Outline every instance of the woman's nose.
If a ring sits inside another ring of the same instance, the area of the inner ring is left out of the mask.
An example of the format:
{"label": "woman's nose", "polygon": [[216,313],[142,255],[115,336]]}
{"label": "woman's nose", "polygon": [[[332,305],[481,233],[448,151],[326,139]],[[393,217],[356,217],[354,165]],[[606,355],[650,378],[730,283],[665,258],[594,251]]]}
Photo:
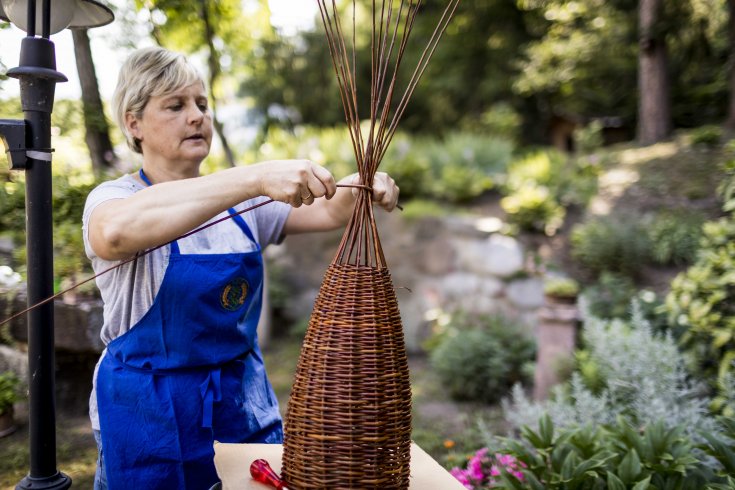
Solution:
{"label": "woman's nose", "polygon": [[202,111],[197,104],[192,104],[188,107],[187,116],[188,122],[192,124],[196,124],[200,123],[203,119],[205,115],[205,111]]}

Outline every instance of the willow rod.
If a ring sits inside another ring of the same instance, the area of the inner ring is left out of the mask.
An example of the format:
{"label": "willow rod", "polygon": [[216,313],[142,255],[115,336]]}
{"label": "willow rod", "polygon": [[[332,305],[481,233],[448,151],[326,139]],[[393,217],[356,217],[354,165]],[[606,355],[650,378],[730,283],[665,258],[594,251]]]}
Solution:
{"label": "willow rod", "polygon": [[433,33],[429,42],[422,55],[409,83],[409,87],[405,93],[398,107],[388,132],[388,139],[385,143],[379,156],[381,160],[397,128],[398,122],[401,118],[411,96],[420,79],[425,71],[428,64],[435,51],[437,45],[447,28],[461,0],[451,0],[445,9],[439,22]]}

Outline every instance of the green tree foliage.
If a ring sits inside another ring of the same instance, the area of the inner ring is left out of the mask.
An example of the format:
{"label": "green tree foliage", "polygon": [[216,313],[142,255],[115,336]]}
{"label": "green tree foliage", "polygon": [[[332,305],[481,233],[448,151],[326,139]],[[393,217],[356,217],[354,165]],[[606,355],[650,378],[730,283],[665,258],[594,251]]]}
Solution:
{"label": "green tree foliage", "polygon": [[299,115],[289,115],[288,124],[303,122],[323,126],[330,126],[344,121],[344,114],[338,92],[336,80],[324,34],[318,31],[304,33],[297,39],[286,37],[270,37],[261,39],[249,57],[247,74],[239,89],[239,95],[253,98],[255,108],[266,117],[266,126],[278,121],[269,109],[275,106],[294,108]]}
{"label": "green tree foliage", "polygon": [[[520,74],[521,69],[516,62],[520,48],[537,36],[528,26],[537,23],[537,12],[524,12],[512,2],[505,0],[463,0],[436,51],[422,81],[417,88],[404,120],[404,127],[409,130],[428,129],[436,131],[461,121],[471,124],[479,120],[496,102],[510,102],[515,109],[533,117],[537,115],[536,101],[531,97],[513,97],[512,81]],[[414,39],[416,48],[423,48],[441,13],[446,1],[430,0],[417,20]],[[415,49],[408,53],[409,66],[414,66],[419,50]]]}
{"label": "green tree foliage", "polygon": [[[524,24],[535,13],[524,13],[511,2],[503,0],[464,0],[460,5],[412,98],[401,123],[403,129],[437,131],[463,123],[471,127],[482,122],[483,117],[496,103],[505,102],[515,111],[535,113],[535,103],[512,95],[512,79],[519,69],[514,63],[518,48],[531,39]],[[334,125],[344,121],[332,63],[320,20],[313,31],[302,33],[295,37],[262,39],[257,42],[250,63],[252,68],[241,87],[241,93],[252,96],[263,111],[274,105],[284,105],[297,111],[295,121],[320,125]],[[447,2],[436,0],[426,0],[417,18],[399,75],[399,86],[404,88]],[[357,46],[357,86],[360,93],[359,106],[368,111],[370,64],[369,42],[369,22],[358,24],[356,38]],[[358,13],[369,13],[370,2],[359,0]],[[351,24],[344,28],[349,31],[348,46],[351,50]],[[351,19],[350,11],[345,10],[343,19]],[[345,9],[350,2],[341,2]]]}
{"label": "green tree foliage", "polygon": [[[638,37],[636,12],[637,2],[632,0],[550,0],[517,0],[523,10],[539,12],[546,23],[542,37],[526,46],[519,61],[523,71],[513,85],[519,94],[540,96],[557,113],[588,116],[613,115],[620,116],[630,123],[635,116]],[[664,5],[663,18],[657,28],[665,32],[668,46],[674,124],[679,127],[692,127],[707,121],[718,121],[724,117],[725,105],[720,102],[727,96],[727,74],[725,69],[728,52],[727,16],[725,0],[667,0]]]}
{"label": "green tree foliage", "polygon": [[697,260],[691,267],[677,276],[672,283],[666,303],[672,325],[686,327],[686,332],[681,339],[683,347],[694,360],[701,376],[713,382],[718,378],[722,380],[730,371],[735,360],[735,260],[735,221],[731,216],[717,221],[705,223],[703,230],[703,236]]}
{"label": "green tree foliage", "polygon": [[520,53],[517,62],[521,69],[520,74],[514,84],[515,91],[522,96],[536,95],[542,99],[550,112],[565,114],[579,114],[587,116],[606,115],[624,115],[630,120],[635,113],[636,71],[636,45],[635,2],[612,2],[601,0],[583,0],[579,1],[557,0],[548,1],[518,0],[519,6],[527,12],[535,12],[544,20],[536,24],[535,29],[542,33],[540,39],[529,43]]}

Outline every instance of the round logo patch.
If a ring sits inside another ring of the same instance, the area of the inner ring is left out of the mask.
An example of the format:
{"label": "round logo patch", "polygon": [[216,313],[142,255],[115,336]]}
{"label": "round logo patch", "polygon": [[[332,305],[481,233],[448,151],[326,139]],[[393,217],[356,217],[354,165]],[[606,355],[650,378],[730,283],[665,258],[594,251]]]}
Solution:
{"label": "round logo patch", "polygon": [[221,296],[221,304],[223,308],[230,311],[234,311],[240,308],[245,302],[248,292],[249,286],[246,280],[238,277],[234,279],[223,288]]}

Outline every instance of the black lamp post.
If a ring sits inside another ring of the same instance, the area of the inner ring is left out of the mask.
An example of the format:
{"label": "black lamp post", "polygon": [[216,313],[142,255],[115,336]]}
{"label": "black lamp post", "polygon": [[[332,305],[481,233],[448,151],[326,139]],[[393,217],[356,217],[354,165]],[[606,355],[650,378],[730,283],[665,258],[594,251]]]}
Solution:
{"label": "black lamp post", "polygon": [[[7,75],[19,80],[21,102],[25,120],[0,120],[0,135],[6,150],[11,169],[26,171],[27,298],[29,307],[53,295],[52,198],[51,157],[51,117],[56,83],[67,81],[66,77],[57,71],[54,46],[49,37],[67,27],[87,28],[109,24],[114,18],[112,11],[101,3],[91,0],[43,0],[38,10],[35,0],[0,0],[0,19],[11,22],[28,33],[21,43],[19,66],[8,71]],[[30,472],[15,489],[65,489],[71,487],[71,479],[56,468],[56,445],[54,375],[55,364],[54,345],[53,302],[49,302],[28,313]],[[36,31],[41,31],[41,37],[36,36]]]}

